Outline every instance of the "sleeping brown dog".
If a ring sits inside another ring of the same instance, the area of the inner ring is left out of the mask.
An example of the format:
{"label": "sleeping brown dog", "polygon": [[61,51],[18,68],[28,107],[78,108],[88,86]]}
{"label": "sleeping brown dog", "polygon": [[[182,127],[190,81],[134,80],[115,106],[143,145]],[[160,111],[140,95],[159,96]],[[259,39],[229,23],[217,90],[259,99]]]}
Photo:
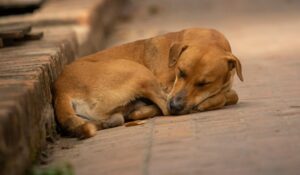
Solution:
{"label": "sleeping brown dog", "polygon": [[[220,108],[225,105],[236,104],[239,99],[235,91],[231,89],[235,72],[241,81],[243,81],[242,70],[241,64],[238,58],[232,54],[229,42],[220,32],[210,29],[193,28],[175,32],[169,33],[151,38],[137,41],[108,49],[86,57],[83,60],[96,62],[105,58],[113,59],[122,58],[134,61],[144,65],[155,75],[163,88],[168,95],[168,108],[172,114],[183,114]],[[136,110],[137,118],[141,119],[151,117],[156,112],[149,110],[149,106],[140,105],[139,109]]]}
{"label": "sleeping brown dog", "polygon": [[64,71],[55,84],[55,107],[58,121],[66,131],[78,137],[86,138],[95,135],[98,129],[108,128],[122,125],[126,118],[135,119],[136,112],[129,113],[134,103],[130,103],[137,98],[145,98],[150,100],[158,106],[155,109],[161,110],[163,115],[168,115],[166,96],[155,77],[147,68],[142,65],[132,61],[120,59],[104,59],[97,62],[93,62],[82,60],[77,61],[65,67]]}
{"label": "sleeping brown dog", "polygon": [[[233,77],[236,71],[240,80],[243,80],[241,64],[237,57],[233,55],[228,41],[222,34],[215,30],[207,29],[187,29],[180,31],[167,34],[147,39],[141,40],[104,50],[92,55],[87,56],[76,61],[67,68],[74,73],[64,72],[62,76],[70,77],[60,81],[62,85],[69,79],[76,79],[75,77],[83,75],[82,72],[91,72],[90,66],[78,66],[81,64],[87,64],[95,66],[95,69],[100,70],[104,68],[96,64],[111,60],[123,59],[132,61],[143,65],[152,72],[166,94],[168,94],[167,103],[168,108],[171,114],[183,114],[220,108],[226,105],[237,103],[238,97],[236,93],[232,88]],[[131,104],[135,110],[128,115],[130,119],[144,119],[159,114],[162,107],[155,102],[161,108],[157,108],[155,104],[151,105],[144,105],[141,101],[137,101]],[[61,125],[65,128],[77,128],[81,125],[79,132],[92,133],[90,125],[86,125],[82,122],[76,122],[67,119],[70,114],[59,114],[60,110],[56,110],[58,119]],[[57,86],[56,91],[62,91],[74,88],[74,84],[83,90],[90,88],[97,79],[94,71],[87,76],[82,76],[82,81],[85,81],[84,86],[78,81],[71,82],[68,86]],[[127,79],[122,77],[121,82],[108,79],[106,80],[112,82],[107,86],[117,86]],[[109,101],[104,101],[105,105],[115,107],[119,106]],[[106,84],[98,84],[98,90],[102,88]],[[60,103],[61,99],[56,97],[56,103]],[[125,93],[130,93],[120,88],[120,92]],[[133,73],[136,68],[128,67]],[[56,105],[56,109],[58,109],[60,105]],[[79,105],[73,105],[73,108]],[[85,99],[85,96],[80,97]]]}

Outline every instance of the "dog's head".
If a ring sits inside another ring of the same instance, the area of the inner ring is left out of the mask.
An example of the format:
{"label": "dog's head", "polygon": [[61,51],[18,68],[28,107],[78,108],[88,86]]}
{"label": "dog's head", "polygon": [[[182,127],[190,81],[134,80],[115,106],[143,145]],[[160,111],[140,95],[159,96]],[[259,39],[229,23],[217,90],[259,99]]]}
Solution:
{"label": "dog's head", "polygon": [[172,90],[168,96],[168,108],[172,114],[183,114],[192,112],[200,104],[208,98],[222,91],[223,90],[231,88],[233,76],[236,72],[240,80],[243,81],[242,70],[241,64],[237,57],[236,57],[231,53],[223,50],[215,46],[207,46],[200,49],[196,46],[176,43],[171,46],[169,53],[169,67],[174,67],[176,75]]}

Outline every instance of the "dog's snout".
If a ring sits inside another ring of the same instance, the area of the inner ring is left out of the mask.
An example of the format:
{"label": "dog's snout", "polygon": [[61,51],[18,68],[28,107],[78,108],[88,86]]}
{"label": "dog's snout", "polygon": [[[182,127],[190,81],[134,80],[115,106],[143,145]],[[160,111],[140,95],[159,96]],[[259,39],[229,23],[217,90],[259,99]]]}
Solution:
{"label": "dog's snout", "polygon": [[181,97],[176,97],[178,98],[174,97],[176,98],[171,98],[168,104],[169,110],[171,114],[177,114],[181,111],[182,111],[184,107],[183,98]]}

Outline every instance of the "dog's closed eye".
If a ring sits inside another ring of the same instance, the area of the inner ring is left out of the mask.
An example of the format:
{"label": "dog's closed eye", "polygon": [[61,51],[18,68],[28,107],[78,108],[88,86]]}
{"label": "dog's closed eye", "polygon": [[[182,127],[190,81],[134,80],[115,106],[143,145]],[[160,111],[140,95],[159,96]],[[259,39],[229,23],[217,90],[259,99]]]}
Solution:
{"label": "dog's closed eye", "polygon": [[199,82],[198,82],[194,85],[198,88],[202,88],[208,85],[209,84],[211,83],[209,82],[201,81]]}

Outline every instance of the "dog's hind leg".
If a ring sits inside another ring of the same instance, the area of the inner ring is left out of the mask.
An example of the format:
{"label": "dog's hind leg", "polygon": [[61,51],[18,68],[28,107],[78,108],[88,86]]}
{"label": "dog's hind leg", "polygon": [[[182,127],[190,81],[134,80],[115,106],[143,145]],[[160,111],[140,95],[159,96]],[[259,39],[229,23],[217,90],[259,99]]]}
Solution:
{"label": "dog's hind leg", "polygon": [[66,95],[56,94],[55,101],[55,106],[56,116],[57,120],[62,127],[64,129],[68,132],[80,138],[86,138],[94,136],[96,133],[97,129],[96,125],[81,117],[77,115],[73,108],[71,99],[70,97]]}
{"label": "dog's hind leg", "polygon": [[115,127],[123,125],[125,122],[125,121],[124,117],[122,113],[116,113],[114,114],[113,114],[107,119],[103,122],[102,123],[102,127],[103,129]]}

